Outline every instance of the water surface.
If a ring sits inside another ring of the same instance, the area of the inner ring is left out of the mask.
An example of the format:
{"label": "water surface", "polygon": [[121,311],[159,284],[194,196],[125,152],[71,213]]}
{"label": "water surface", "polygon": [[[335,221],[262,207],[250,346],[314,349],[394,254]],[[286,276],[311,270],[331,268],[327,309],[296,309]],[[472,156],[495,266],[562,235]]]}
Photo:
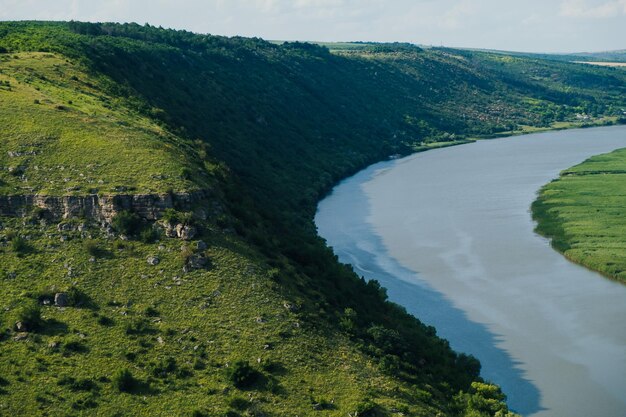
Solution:
{"label": "water surface", "polygon": [[534,233],[529,208],[539,188],[557,176],[559,172],[592,156],[626,146],[626,126],[545,133],[494,140],[421,153],[399,160],[376,164],[341,183],[319,206],[316,221],[319,231],[343,262],[352,264],[357,272],[369,279],[378,279],[389,291],[390,298],[404,306],[424,322],[435,326],[441,336],[449,340],[454,349],[472,354],[482,360],[484,377],[501,385],[509,397],[510,407],[525,415],[564,417],[576,416],[617,417],[626,415],[626,287],[570,262],[552,249],[547,240]]}

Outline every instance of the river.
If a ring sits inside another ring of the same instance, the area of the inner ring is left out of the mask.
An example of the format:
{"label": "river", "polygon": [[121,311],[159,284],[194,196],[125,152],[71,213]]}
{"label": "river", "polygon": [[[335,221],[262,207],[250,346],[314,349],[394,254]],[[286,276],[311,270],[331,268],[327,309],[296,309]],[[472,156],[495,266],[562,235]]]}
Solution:
{"label": "river", "polygon": [[550,247],[548,240],[535,233],[529,209],[540,187],[558,176],[559,172],[592,156],[626,146],[626,126],[617,126],[543,133],[492,140],[419,153],[402,159],[378,163],[341,182],[319,205],[315,220],[320,235],[325,238],[342,262],[352,264],[356,272],[368,279],[376,279],[387,288],[390,299],[404,306],[423,322],[436,327],[439,335],[449,340],[454,349],[474,355],[482,362],[482,377],[503,386],[510,408],[524,415],[536,417],[626,417],[626,286],[570,262]]}

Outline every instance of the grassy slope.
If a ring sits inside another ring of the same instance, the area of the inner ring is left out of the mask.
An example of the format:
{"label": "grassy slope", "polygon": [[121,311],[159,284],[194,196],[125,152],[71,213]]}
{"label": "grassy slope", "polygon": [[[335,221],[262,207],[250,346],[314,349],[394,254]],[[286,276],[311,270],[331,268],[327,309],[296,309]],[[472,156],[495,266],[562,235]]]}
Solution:
{"label": "grassy slope", "polygon": [[[270,410],[280,416],[292,410],[312,411],[315,401],[332,400],[336,405],[328,415],[344,415],[365,404],[370,396],[388,406],[405,407],[413,413],[432,413],[427,401],[409,399],[415,395],[432,396],[381,374],[373,362],[353,347],[347,338],[327,328],[315,329],[284,308],[285,297],[268,276],[262,260],[236,238],[225,236],[205,224],[205,238],[212,263],[211,271],[182,274],[181,242],[172,238],[151,245],[136,241],[126,244],[106,238],[96,225],[87,223],[86,233],[57,231],[56,225],[5,218],[0,225],[2,286],[5,327],[12,327],[14,312],[28,299],[74,287],[85,293],[94,306],[82,308],[43,307],[45,329],[20,342],[12,341],[13,334],[5,334],[0,358],[2,381],[8,383],[0,397],[2,408],[16,414],[96,412],[100,415],[139,413],[143,415],[190,415],[194,409],[217,415],[232,410]],[[105,194],[116,194],[114,186],[139,193],[191,190],[209,185],[205,175],[195,182],[182,179],[179,171],[195,164],[176,144],[185,142],[112,99],[95,86],[99,81],[63,58],[47,53],[24,53],[2,57],[0,80],[10,82],[0,90],[2,130],[1,155],[3,167],[21,167],[20,176],[3,171],[2,190],[5,194],[38,193],[55,195],[80,194],[96,189]],[[262,360],[256,367],[277,368],[277,382],[270,391],[262,385],[248,392],[235,392],[226,378],[224,367],[239,359],[255,361]],[[119,368],[129,368],[138,379],[151,382],[145,396],[120,395],[110,381]],[[27,238],[29,249],[22,254],[11,250],[8,243],[15,232]],[[155,377],[155,365],[175,357],[176,369],[164,377]],[[80,389],[58,384],[68,377],[92,381],[93,387]],[[128,334],[128,329],[142,321],[149,325],[138,334]],[[409,401],[394,401],[388,391],[405,392]],[[95,258],[86,247],[85,241],[96,242],[99,254]],[[157,266],[147,265],[146,258],[156,254],[162,262]],[[27,153],[21,156],[9,156],[8,152]]]}
{"label": "grassy slope", "polygon": [[[161,237],[159,244],[107,238],[96,225],[87,225],[86,233],[60,231],[39,219],[2,219],[0,275],[4,297],[2,356],[2,403],[14,413],[77,413],[86,406],[87,412],[140,414],[161,408],[184,416],[195,409],[215,415],[227,413],[283,415],[287,413],[341,415],[370,408],[371,414],[394,415],[393,409],[412,415],[464,415],[468,409],[467,395],[452,398],[461,389],[478,393],[468,408],[487,416],[501,408],[499,393],[470,382],[476,381],[477,363],[454,353],[433,331],[385,300],[385,292],[372,282],[366,284],[336,259],[315,234],[312,218],[317,200],[339,178],[388,155],[471,137],[512,131],[520,125],[544,127],[573,120],[577,111],[611,117],[623,103],[624,75],[601,69],[451,50],[422,51],[405,45],[330,53],[326,49],[304,44],[273,45],[260,40],[201,36],[134,25],[76,25],[74,34],[66,24],[1,23],[0,47],[12,52],[2,56],[2,77],[11,84],[0,92],[5,104],[0,112],[18,132],[6,134],[2,193],[19,194],[31,189],[49,193],[83,193],[94,187],[104,194],[123,187],[135,193],[215,187],[219,210],[206,221],[198,220],[213,267],[184,275],[182,242]],[[13,341],[16,309],[39,295],[74,285],[92,300],[91,308],[42,308],[47,325],[24,341]],[[226,379],[226,369],[237,359],[249,360],[264,376],[251,389],[239,390]],[[152,388],[139,395],[118,394],[111,379],[118,368],[127,368]],[[59,142],[42,154],[9,157],[25,143],[29,152],[44,134]],[[52,158],[75,174],[67,177],[53,169],[39,174]],[[74,374],[90,379],[89,389],[61,383]],[[113,160],[92,175],[87,168],[101,159]],[[173,357],[177,368],[165,373],[158,363]],[[28,244],[21,254],[14,251],[20,234]],[[148,266],[145,258],[158,253],[160,265]],[[8,167],[25,167],[25,175],[10,175]],[[99,258],[90,262],[95,243]],[[294,312],[284,307],[285,302],[299,307]],[[30,76],[29,66],[45,78]]]}
{"label": "grassy slope", "polygon": [[[383,375],[372,361],[357,351],[345,338],[329,329],[313,328],[283,306],[284,298],[268,278],[260,260],[236,239],[209,232],[205,237],[213,265],[210,271],[182,274],[181,242],[171,239],[151,245],[133,242],[123,247],[90,231],[106,254],[92,262],[79,233],[63,233],[70,240],[60,243],[60,234],[54,226],[23,226],[19,222],[4,219],[4,230],[18,230],[29,235],[33,253],[18,256],[5,248],[2,253],[3,307],[10,310],[4,315],[8,322],[12,312],[31,295],[64,290],[73,285],[91,298],[94,307],[74,308],[43,307],[45,330],[31,335],[27,340],[15,342],[9,334],[2,343],[0,362],[1,375],[7,383],[0,398],[3,409],[16,415],[96,413],[100,415],[190,415],[195,409],[221,416],[229,410],[265,411],[278,416],[299,409],[306,416],[317,400],[335,401],[336,407],[326,415],[342,415],[354,411],[371,397],[387,407],[404,407],[416,415],[433,413],[427,403],[410,398],[418,394],[427,399],[432,395]],[[226,378],[225,367],[241,359],[251,361],[257,369],[270,369],[263,374],[275,380],[272,386],[261,382],[249,390],[237,391]],[[129,368],[137,379],[150,382],[150,387],[139,395],[119,394],[111,380],[120,368]],[[60,383],[67,377],[92,381],[93,388],[76,389]],[[175,369],[159,374],[158,365],[175,359]],[[146,264],[146,256],[158,255],[162,262],[156,266]],[[128,332],[143,322],[140,332]],[[406,395],[407,400],[393,398]]]}
{"label": "grassy slope", "polygon": [[533,214],[538,223],[537,229],[539,233],[551,238],[553,246],[571,260],[626,283],[626,225],[624,221],[626,202],[626,149],[620,149],[608,154],[595,156],[580,164],[562,172],[560,178],[543,187],[537,200],[533,205]]}
{"label": "grassy slope", "polygon": [[[458,383],[453,378],[475,378],[454,364],[456,356],[424,326],[421,353],[427,363],[416,378],[399,378],[382,368],[373,343],[367,351],[329,321],[311,316],[308,294],[280,283],[285,278],[304,286],[300,273],[268,268],[266,255],[230,232],[238,220],[227,212],[208,221],[196,220],[208,249],[198,250],[211,259],[210,269],[183,274],[184,257],[196,243],[161,237],[155,244],[111,238],[87,219],[74,219],[68,223],[83,226],[82,231],[62,231],[35,213],[28,219],[3,218],[0,222],[0,274],[3,302],[0,366],[0,406],[12,415],[193,415],[285,415],[291,412],[341,416],[358,411],[387,415],[393,409],[412,415],[455,414],[464,410],[464,400],[452,400]],[[232,187],[201,146],[176,135],[137,110],[127,96],[112,94],[112,80],[58,54],[24,52],[0,55],[2,142],[2,194],[36,193],[55,195],[98,193],[104,194],[182,191],[208,187]],[[13,340],[18,335],[13,328],[23,305],[51,298],[54,292],[79,290],[84,304],[74,307],[40,306],[43,323],[23,340]],[[260,376],[250,388],[236,389],[226,372],[238,359],[251,363]],[[114,380],[119,369],[129,369],[140,384],[133,394],[119,393]],[[157,266],[148,265],[146,258],[155,255],[161,260]],[[418,322],[410,320],[401,325],[420,330]],[[25,242],[19,250],[13,246],[18,240]],[[377,294],[370,304],[380,303]],[[291,303],[297,310],[284,308]]]}
{"label": "grassy slope", "polygon": [[208,187],[208,178],[200,178],[190,181],[181,176],[182,169],[197,165],[192,156],[183,152],[176,138],[145,117],[117,105],[115,98],[102,92],[97,86],[98,82],[78,67],[62,57],[46,53],[24,53],[0,56],[0,82],[8,83],[0,91],[0,105],[3,110],[0,114],[0,165],[4,168],[0,174],[0,192],[7,194],[38,194],[56,195],[96,193],[117,194],[122,186],[130,193],[160,193],[170,190],[177,191]]}

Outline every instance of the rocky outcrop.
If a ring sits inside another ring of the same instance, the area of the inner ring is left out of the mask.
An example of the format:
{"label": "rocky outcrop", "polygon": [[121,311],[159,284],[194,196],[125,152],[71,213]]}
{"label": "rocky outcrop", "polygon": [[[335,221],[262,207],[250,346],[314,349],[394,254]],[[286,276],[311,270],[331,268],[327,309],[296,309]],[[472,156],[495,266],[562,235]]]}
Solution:
{"label": "rocky outcrop", "polygon": [[35,195],[22,195],[0,196],[0,216],[22,217],[28,215],[38,208],[41,214],[51,220],[57,220],[80,217],[110,223],[112,219],[117,213],[127,210],[135,213],[146,220],[157,220],[165,209],[172,208],[183,210],[191,210],[193,205],[209,198],[211,192],[205,190],[187,193],[116,195],[55,196]]}

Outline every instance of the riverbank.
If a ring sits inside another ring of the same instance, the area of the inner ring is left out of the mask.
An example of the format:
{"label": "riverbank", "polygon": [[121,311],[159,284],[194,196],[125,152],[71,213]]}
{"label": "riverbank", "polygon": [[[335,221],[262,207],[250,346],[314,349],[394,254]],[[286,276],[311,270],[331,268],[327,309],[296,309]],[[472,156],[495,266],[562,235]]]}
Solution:
{"label": "riverbank", "polygon": [[[533,233],[534,224],[527,210],[540,187],[558,174],[560,170],[595,154],[626,146],[623,126],[544,133],[493,141],[480,141],[471,146],[455,147],[417,154],[406,158],[377,164],[342,182],[327,199],[320,203],[316,221],[320,235],[326,239],[341,261],[351,264],[357,273],[369,279],[378,279],[388,290],[389,296],[427,324],[436,327],[438,334],[449,340],[454,349],[474,355],[482,362],[482,376],[501,385],[508,395],[511,408],[526,415],[547,416],[620,415],[626,408],[617,388],[625,384],[626,360],[622,347],[626,340],[617,318],[624,315],[621,299],[626,294],[622,286],[596,277],[593,273],[569,262],[548,247],[547,241]],[[585,402],[577,397],[585,391]]]}
{"label": "riverbank", "polygon": [[622,193],[626,186],[626,149],[620,149],[607,154],[594,156],[580,164],[564,170],[557,179],[542,188],[537,199],[532,205],[532,214],[537,224],[536,232],[552,240],[551,245],[569,260],[601,273],[622,283],[626,283],[626,226],[623,209],[626,205],[626,196]]}

